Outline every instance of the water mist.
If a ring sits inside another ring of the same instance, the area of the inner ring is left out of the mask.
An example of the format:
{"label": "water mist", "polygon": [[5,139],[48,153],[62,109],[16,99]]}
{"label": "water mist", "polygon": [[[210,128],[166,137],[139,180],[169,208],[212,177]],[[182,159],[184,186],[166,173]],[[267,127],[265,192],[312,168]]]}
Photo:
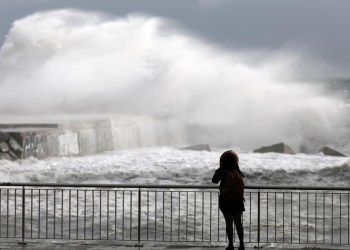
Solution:
{"label": "water mist", "polygon": [[35,120],[44,117],[53,121],[59,117],[90,118],[105,116],[128,116],[149,115],[157,118],[168,117],[179,120],[187,127],[189,141],[193,143],[207,142],[219,147],[234,146],[247,150],[283,141],[293,147],[297,151],[304,150],[310,152],[326,144],[331,146],[346,147],[349,135],[348,105],[342,100],[327,95],[321,85],[315,85],[289,81],[281,81],[281,74],[286,78],[293,74],[288,54],[277,60],[267,60],[253,66],[247,63],[247,58],[253,56],[241,52],[221,49],[197,38],[173,25],[167,20],[155,17],[136,15],[112,18],[95,13],[88,13],[76,10],[60,10],[37,13],[16,21],[9,32],[0,51],[0,115],[4,120],[22,116]]}

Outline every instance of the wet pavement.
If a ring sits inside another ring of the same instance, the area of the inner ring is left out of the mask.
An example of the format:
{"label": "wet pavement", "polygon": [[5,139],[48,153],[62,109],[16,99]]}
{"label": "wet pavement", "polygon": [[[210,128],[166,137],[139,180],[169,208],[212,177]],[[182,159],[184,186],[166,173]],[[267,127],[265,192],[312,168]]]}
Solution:
{"label": "wet pavement", "polygon": [[[119,243],[108,241],[99,241],[81,242],[73,241],[69,242],[65,241],[58,242],[32,241],[24,245],[17,243],[19,242],[14,240],[12,241],[7,240],[5,241],[0,241],[0,250],[11,249],[17,250],[21,249],[30,250],[113,250],[117,249],[120,250],[139,250],[137,249],[146,250],[197,250],[201,249],[210,250],[224,250],[226,246],[225,244],[217,245],[211,245],[172,243],[167,244],[165,243],[142,243],[139,246],[137,242],[124,243],[126,242]],[[267,249],[271,250],[280,249],[291,249],[317,250],[319,249],[324,250],[329,249],[333,250],[337,249],[341,250],[350,249],[349,245],[342,246],[336,245],[290,245],[262,244],[258,246],[254,244],[246,244],[246,250],[250,250]],[[235,244],[235,249],[238,249],[238,244]]]}

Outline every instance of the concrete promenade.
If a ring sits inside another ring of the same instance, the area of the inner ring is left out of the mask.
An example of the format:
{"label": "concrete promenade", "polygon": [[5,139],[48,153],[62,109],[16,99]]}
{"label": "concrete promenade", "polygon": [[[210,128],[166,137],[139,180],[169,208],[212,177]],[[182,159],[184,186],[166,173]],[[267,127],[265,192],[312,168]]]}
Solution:
{"label": "concrete promenade", "polygon": [[[17,250],[21,249],[34,250],[113,250],[111,249],[126,250],[140,249],[147,250],[198,250],[202,249],[209,250],[223,250],[227,247],[224,243],[219,245],[205,245],[195,244],[173,243],[155,243],[145,242],[142,248],[134,245],[137,243],[128,242],[116,243],[109,241],[97,241],[79,242],[75,241],[69,242],[58,242],[32,241],[25,245],[19,245],[17,240],[0,240],[0,250],[11,249]],[[287,245],[261,244],[259,249],[267,249],[271,250],[284,249],[290,250],[294,249],[315,250],[331,250],[340,249],[338,250],[350,249],[350,246],[346,245],[342,246],[336,245]],[[253,244],[246,244],[246,250],[258,250],[257,246]],[[238,243],[235,244],[235,249],[238,249]]]}

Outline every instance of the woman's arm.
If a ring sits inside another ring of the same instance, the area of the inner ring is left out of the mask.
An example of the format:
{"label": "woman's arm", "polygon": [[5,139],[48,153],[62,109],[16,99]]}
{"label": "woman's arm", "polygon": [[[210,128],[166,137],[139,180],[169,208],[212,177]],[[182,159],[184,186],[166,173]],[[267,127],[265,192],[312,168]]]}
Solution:
{"label": "woman's arm", "polygon": [[222,178],[223,170],[221,170],[220,168],[216,170],[214,176],[212,178],[212,182],[216,184],[220,182]]}

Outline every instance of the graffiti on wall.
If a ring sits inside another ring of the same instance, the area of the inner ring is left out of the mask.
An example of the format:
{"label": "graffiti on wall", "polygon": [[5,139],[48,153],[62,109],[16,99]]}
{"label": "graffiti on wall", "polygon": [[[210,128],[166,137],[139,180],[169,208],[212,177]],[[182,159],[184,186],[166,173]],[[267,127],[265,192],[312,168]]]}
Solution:
{"label": "graffiti on wall", "polygon": [[27,158],[32,157],[39,159],[43,159],[49,157],[65,156],[74,155],[79,155],[80,151],[79,150],[78,136],[77,133],[67,133],[65,134],[30,134],[25,136],[23,146],[23,158]]}
{"label": "graffiti on wall", "polygon": [[47,157],[47,135],[37,135],[33,134],[31,135],[27,135],[24,140],[23,151],[23,158],[27,158],[32,157],[39,159],[43,159]]}

